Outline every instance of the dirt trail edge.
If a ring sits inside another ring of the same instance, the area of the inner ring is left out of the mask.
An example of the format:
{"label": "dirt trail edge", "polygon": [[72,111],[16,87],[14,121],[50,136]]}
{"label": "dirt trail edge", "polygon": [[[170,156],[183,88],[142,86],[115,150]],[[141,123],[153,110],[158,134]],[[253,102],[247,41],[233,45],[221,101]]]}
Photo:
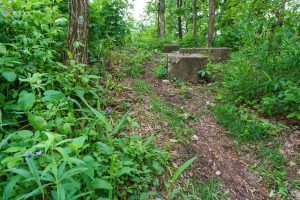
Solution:
{"label": "dirt trail edge", "polygon": [[[208,110],[208,106],[213,100],[214,95],[210,94],[209,86],[205,85],[188,85],[192,90],[184,98],[179,93],[175,86],[170,83],[163,82],[155,77],[152,70],[160,62],[163,57],[160,55],[154,55],[150,62],[144,64],[144,72],[142,79],[152,86],[157,95],[166,101],[179,106],[183,106],[186,111],[200,116],[200,120],[192,125],[196,133],[188,143],[184,143],[174,150],[176,152],[170,152],[173,160],[180,164],[197,154],[197,159],[182,176],[205,178],[209,178],[213,177],[221,181],[223,190],[228,192],[232,199],[244,200],[249,199],[260,199],[258,200],[268,199],[268,192],[264,185],[262,178],[257,176],[249,169],[253,164],[258,163],[250,153],[242,153],[241,147],[233,140],[227,137],[224,130],[218,125],[213,117]],[[144,105],[135,106],[135,110],[145,113],[149,112],[145,105],[149,103],[147,99],[144,99]],[[166,129],[169,127],[159,127],[155,129]],[[150,124],[150,130],[149,132],[153,130]],[[143,128],[144,132],[148,132]]]}

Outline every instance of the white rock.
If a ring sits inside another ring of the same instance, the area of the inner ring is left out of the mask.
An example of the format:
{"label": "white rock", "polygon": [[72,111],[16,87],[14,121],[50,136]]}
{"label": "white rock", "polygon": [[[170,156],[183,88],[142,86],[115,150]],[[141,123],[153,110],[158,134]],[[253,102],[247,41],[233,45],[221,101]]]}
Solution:
{"label": "white rock", "polygon": [[162,83],[165,84],[169,84],[171,82],[168,80],[162,80]]}
{"label": "white rock", "polygon": [[200,138],[196,135],[193,135],[192,138],[193,141],[198,141],[199,139]]}
{"label": "white rock", "polygon": [[297,165],[295,162],[291,161],[290,160],[289,165],[292,167]]}
{"label": "white rock", "polygon": [[172,139],[169,140],[171,141],[169,142],[174,143],[178,142],[178,140]]}
{"label": "white rock", "polygon": [[221,173],[220,171],[216,171],[215,173],[218,177],[219,175],[220,177]]}

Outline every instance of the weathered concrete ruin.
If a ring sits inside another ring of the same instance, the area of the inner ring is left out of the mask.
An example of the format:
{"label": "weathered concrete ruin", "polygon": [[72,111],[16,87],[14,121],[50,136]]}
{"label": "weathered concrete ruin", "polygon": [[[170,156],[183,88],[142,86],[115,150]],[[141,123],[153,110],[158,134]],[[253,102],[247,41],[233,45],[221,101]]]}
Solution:
{"label": "weathered concrete ruin", "polygon": [[179,45],[175,44],[166,44],[165,46],[164,44],[163,51],[163,52],[167,53],[171,53],[174,52],[179,51],[180,47]]}
{"label": "weathered concrete ruin", "polygon": [[181,48],[179,51],[179,53],[184,54],[200,54],[205,55],[209,57],[213,63],[216,63],[229,59],[231,50],[230,48]]}
{"label": "weathered concrete ruin", "polygon": [[191,82],[196,83],[199,79],[198,75],[198,71],[204,67],[208,62],[208,56],[197,54],[191,54],[185,55],[178,53],[174,53],[172,54],[168,54],[168,67],[169,77],[172,78],[178,78],[182,80]]}
{"label": "weathered concrete ruin", "polygon": [[228,48],[180,48],[179,45],[170,44],[164,46],[164,52],[168,53],[168,70],[170,78],[178,78],[184,81],[192,82],[194,83],[198,82],[199,78],[198,73],[201,69],[205,67],[208,62],[218,63],[225,60],[229,59],[231,50]]}

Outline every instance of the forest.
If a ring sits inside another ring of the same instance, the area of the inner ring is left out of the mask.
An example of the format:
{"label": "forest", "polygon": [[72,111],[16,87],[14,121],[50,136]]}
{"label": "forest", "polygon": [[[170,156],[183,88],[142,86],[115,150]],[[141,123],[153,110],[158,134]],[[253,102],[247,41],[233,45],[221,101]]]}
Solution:
{"label": "forest", "polygon": [[[7,200],[73,200],[77,199],[94,200],[165,200],[225,200],[229,199],[246,200],[280,199],[295,200],[300,198],[300,0],[90,0],[1,0],[0,8],[0,199]],[[135,17],[137,9],[143,9],[143,13],[139,18]],[[136,7],[142,1],[146,3],[144,8]]]}

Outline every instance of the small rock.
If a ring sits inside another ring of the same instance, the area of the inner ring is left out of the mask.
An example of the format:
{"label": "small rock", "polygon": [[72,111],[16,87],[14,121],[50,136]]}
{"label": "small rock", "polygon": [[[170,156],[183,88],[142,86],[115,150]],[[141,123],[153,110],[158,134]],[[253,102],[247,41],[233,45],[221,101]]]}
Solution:
{"label": "small rock", "polygon": [[215,173],[218,177],[219,175],[220,177],[221,173],[220,171],[216,171]]}
{"label": "small rock", "polygon": [[170,81],[168,80],[162,80],[162,83],[165,84],[170,84]]}
{"label": "small rock", "polygon": [[280,154],[285,154],[285,153],[281,148],[279,151]]}
{"label": "small rock", "polygon": [[289,165],[292,167],[297,165],[295,162],[291,161],[290,160]]}
{"label": "small rock", "polygon": [[287,141],[288,142],[285,142],[284,146],[289,147],[289,148],[293,147],[293,143],[292,145],[291,143]]}
{"label": "small rock", "polygon": [[207,86],[212,86],[214,84],[212,83],[208,83]]}
{"label": "small rock", "polygon": [[209,105],[210,105],[210,101],[207,101],[206,104]]}
{"label": "small rock", "polygon": [[199,139],[200,138],[196,135],[193,135],[192,138],[193,141],[198,141]]}
{"label": "small rock", "polygon": [[178,140],[172,139],[169,140],[171,141],[169,142],[174,143],[178,142]]}

